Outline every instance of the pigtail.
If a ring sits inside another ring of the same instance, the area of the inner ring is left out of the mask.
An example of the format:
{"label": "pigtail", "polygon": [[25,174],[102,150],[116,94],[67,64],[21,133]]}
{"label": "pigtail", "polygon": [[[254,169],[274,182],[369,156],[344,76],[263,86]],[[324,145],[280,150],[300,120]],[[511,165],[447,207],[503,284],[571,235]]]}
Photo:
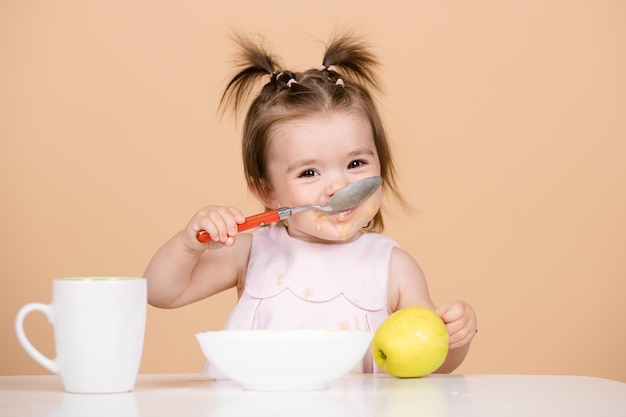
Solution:
{"label": "pigtail", "polygon": [[324,56],[322,69],[334,72],[340,71],[357,79],[375,88],[380,90],[380,82],[376,74],[375,70],[380,64],[375,55],[369,50],[369,46],[363,42],[350,35],[345,35],[337,38],[327,45]]}
{"label": "pigtail", "polygon": [[265,75],[273,75],[278,65],[277,59],[263,46],[240,34],[233,34],[233,40],[240,46],[240,52],[235,58],[235,64],[240,70],[231,80],[225,89],[220,102],[221,109],[232,107],[236,115],[241,107],[246,102],[259,78]]}

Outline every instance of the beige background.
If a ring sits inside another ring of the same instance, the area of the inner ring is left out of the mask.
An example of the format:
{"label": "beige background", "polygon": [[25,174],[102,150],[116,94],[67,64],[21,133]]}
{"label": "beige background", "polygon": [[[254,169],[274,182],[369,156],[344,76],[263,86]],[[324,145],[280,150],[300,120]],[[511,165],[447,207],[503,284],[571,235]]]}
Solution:
{"label": "beige background", "polygon": [[[220,93],[231,71],[229,27],[265,34],[286,63],[297,70],[321,64],[321,44],[336,27],[355,27],[371,41],[382,59],[386,93],[380,100],[395,148],[402,188],[416,212],[389,216],[387,233],[417,258],[428,276],[433,299],[438,304],[458,297],[470,301],[479,315],[479,332],[469,356],[458,372],[584,374],[626,381],[626,219],[626,3],[619,1],[471,1],[465,2],[326,0],[303,2],[231,0],[218,7],[215,1],[34,1],[5,0],[0,3],[0,255],[0,374],[47,373],[20,349],[12,327],[17,308],[30,301],[51,301],[51,281],[54,277],[89,275],[141,275],[152,253],[200,208],[210,203],[234,205],[251,214],[261,208],[245,190],[239,154],[238,128],[229,117],[222,120],[215,114]],[[198,372],[204,362],[193,333],[222,327],[235,296],[229,292],[178,310],[150,309],[141,372]],[[49,355],[54,355],[51,328],[43,316],[31,316],[26,323],[33,342]]]}

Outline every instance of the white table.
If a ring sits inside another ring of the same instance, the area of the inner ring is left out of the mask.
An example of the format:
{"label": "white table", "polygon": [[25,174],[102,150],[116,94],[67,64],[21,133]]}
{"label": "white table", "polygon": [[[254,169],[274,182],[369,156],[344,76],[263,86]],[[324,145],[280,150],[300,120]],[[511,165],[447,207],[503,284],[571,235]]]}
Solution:
{"label": "white table", "polygon": [[292,417],[381,417],[497,416],[552,417],[588,416],[599,417],[626,416],[626,384],[606,379],[574,376],[480,375],[433,375],[419,379],[400,379],[379,375],[349,375],[335,382],[326,390],[297,393],[269,393],[245,391],[232,381],[210,381],[198,374],[141,374],[138,378],[134,391],[130,393],[92,395],[64,393],[60,377],[54,375],[34,376],[0,376],[0,416],[59,416],[88,417],[92,416],[123,417],[129,416],[208,417],[220,416],[235,417],[287,416]]}

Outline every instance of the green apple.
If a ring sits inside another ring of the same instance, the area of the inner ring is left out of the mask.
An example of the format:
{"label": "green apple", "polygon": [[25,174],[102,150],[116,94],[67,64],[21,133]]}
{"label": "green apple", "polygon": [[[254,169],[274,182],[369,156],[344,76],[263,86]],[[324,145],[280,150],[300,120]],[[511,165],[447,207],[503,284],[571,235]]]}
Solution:
{"label": "green apple", "polygon": [[433,311],[427,308],[416,306],[412,306],[396,311],[385,320],[375,332],[372,342],[372,355],[377,365],[386,373],[393,376],[405,378],[420,377],[431,373],[441,366],[447,357],[449,344],[449,336],[445,325],[440,317]]}

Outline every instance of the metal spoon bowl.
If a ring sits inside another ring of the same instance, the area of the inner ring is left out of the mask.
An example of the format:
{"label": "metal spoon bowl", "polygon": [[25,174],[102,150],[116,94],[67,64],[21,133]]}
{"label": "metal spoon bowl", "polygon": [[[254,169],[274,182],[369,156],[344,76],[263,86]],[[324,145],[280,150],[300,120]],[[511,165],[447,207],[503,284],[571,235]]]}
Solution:
{"label": "metal spoon bowl", "polygon": [[[308,210],[319,210],[330,214],[349,210],[359,205],[369,198],[382,184],[382,177],[378,176],[373,176],[354,182],[339,190],[330,198],[325,206],[318,206],[314,205],[291,207],[284,207],[257,214],[246,218],[245,222],[237,226],[239,232],[266,225],[277,221],[284,220],[297,213]],[[197,240],[203,243],[210,241],[210,236],[206,231],[202,230],[197,233]]]}

